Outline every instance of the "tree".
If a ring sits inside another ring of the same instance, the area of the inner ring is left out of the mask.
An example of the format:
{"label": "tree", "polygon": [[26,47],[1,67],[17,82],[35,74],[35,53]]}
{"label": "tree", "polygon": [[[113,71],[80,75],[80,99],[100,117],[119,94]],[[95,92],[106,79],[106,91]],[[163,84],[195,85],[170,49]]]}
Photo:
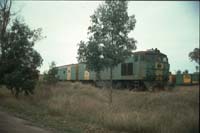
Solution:
{"label": "tree", "polygon": [[37,69],[42,63],[42,59],[39,53],[33,49],[35,42],[41,39],[41,29],[34,30],[30,30],[28,26],[23,22],[17,19],[15,19],[10,29],[6,31],[5,37],[1,46],[2,50],[1,51],[0,72],[2,84],[3,84],[14,93],[17,98],[20,92],[22,92],[27,95],[32,94],[39,76],[39,72]]}
{"label": "tree", "polygon": [[194,61],[199,64],[200,58],[200,49],[198,48],[194,48],[194,50],[193,51],[189,53],[189,57],[191,61]]}
{"label": "tree", "polygon": [[197,73],[199,70],[199,66],[196,66],[195,68]]}
{"label": "tree", "polygon": [[95,39],[91,37],[87,43],[86,43],[82,41],[81,40],[79,44],[77,45],[79,45],[78,54],[79,55],[78,58],[78,62],[86,63],[87,69],[91,70],[95,72],[96,72],[96,76],[95,80],[100,80],[100,72],[103,68],[104,67],[103,64],[103,56],[101,51],[101,47],[99,47],[98,42],[94,40]]}
{"label": "tree", "polygon": [[[5,36],[7,27],[10,19],[10,11],[12,3],[12,1],[10,0],[1,0],[0,3],[0,61],[1,63],[2,48],[1,48],[4,41]],[[0,74],[0,84],[1,82],[1,72]]]}
{"label": "tree", "polygon": [[186,69],[183,73],[184,74],[188,74],[190,72]]}
{"label": "tree", "polygon": [[191,61],[194,61],[199,65],[195,67],[195,68],[198,73],[199,68],[200,58],[200,49],[198,48],[194,48],[194,50],[193,51],[189,53],[189,57]]}
{"label": "tree", "polygon": [[[11,13],[12,0],[1,0],[0,3],[0,84],[4,85],[14,93],[16,97],[18,96],[20,92],[22,92],[27,95],[32,94],[37,80],[39,75],[39,71],[37,69],[42,63],[42,59],[39,53],[33,49],[35,42],[41,39],[42,39],[41,33],[41,29],[31,30],[29,28],[26,24],[18,19],[15,19],[14,22],[10,23]],[[8,30],[8,28],[9,23],[10,24],[9,28]]]}
{"label": "tree", "polygon": [[176,73],[177,74],[181,74],[182,73],[181,70],[177,70]]}
{"label": "tree", "polygon": [[[100,5],[95,12],[91,17],[92,24],[88,27],[89,32],[88,32],[92,39],[90,39],[87,44],[82,46],[85,48],[85,53],[83,54],[79,54],[79,58],[81,58],[85,60],[86,64],[97,64],[94,62],[103,62],[99,69],[105,69],[109,68],[110,70],[111,94],[110,98],[111,97],[110,101],[112,102],[112,71],[114,67],[121,63],[125,61],[126,58],[132,54],[132,51],[136,49],[136,44],[135,46],[136,41],[132,38],[131,38],[127,35],[133,30],[135,26],[136,20],[134,15],[130,16],[128,16],[127,10],[128,6],[128,2],[126,1],[115,1],[107,0],[104,4]],[[96,59],[87,58],[88,54],[95,55],[93,54],[97,53],[96,58],[94,57]],[[96,45],[96,49],[89,49],[90,45]],[[100,66],[96,65],[93,65],[95,68]],[[91,43],[94,42],[96,43]],[[81,56],[84,55],[86,56]]]}
{"label": "tree", "polygon": [[57,70],[56,65],[54,61],[52,61],[49,67],[49,69],[47,73],[45,71],[44,76],[44,78],[43,78],[46,83],[51,84],[55,84],[58,80],[57,74],[58,72],[58,68]]}
{"label": "tree", "polygon": [[10,18],[10,11],[12,3],[12,1],[10,0],[1,0],[0,3],[0,85],[1,85],[3,81],[2,82],[3,78],[2,80],[3,74],[3,72],[1,72],[2,66],[3,68],[2,63],[2,46],[5,41],[5,37],[7,26],[9,22]]}
{"label": "tree", "polygon": [[10,12],[12,4],[12,1],[10,0],[1,0],[0,3],[0,41],[5,34],[6,30],[6,29],[10,19]]}

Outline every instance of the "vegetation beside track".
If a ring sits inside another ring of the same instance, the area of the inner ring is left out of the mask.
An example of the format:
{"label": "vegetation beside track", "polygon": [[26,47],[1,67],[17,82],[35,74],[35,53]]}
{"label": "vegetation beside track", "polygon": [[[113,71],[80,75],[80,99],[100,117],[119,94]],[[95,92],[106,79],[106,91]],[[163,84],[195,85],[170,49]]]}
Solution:
{"label": "vegetation beside track", "polygon": [[169,133],[173,132],[180,133],[199,133],[199,86],[185,86],[175,87],[174,90],[169,91],[149,92],[134,92],[126,90],[113,90],[113,102],[111,106],[109,103],[109,91],[105,88],[101,89],[95,88],[90,85],[84,85],[80,83],[74,83],[66,82],[64,83],[59,83],[54,86],[44,85],[43,83],[39,83],[36,89],[35,95],[31,96],[32,97],[21,96],[17,99],[5,88],[1,87],[0,92],[0,109],[6,111],[19,117],[33,122],[36,126],[44,127],[56,132],[67,132],[71,133],[88,132],[112,132],[157,133]]}

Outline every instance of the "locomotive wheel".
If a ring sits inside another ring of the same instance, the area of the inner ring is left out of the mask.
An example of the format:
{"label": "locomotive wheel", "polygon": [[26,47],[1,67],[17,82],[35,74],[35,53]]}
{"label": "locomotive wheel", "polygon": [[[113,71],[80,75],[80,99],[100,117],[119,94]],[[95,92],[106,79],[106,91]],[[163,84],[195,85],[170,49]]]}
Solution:
{"label": "locomotive wheel", "polygon": [[165,84],[162,82],[145,82],[145,86],[147,90],[152,91],[161,90],[165,90]]}
{"label": "locomotive wheel", "polygon": [[132,84],[129,85],[129,90],[132,91],[142,91],[146,90],[145,86],[143,82],[144,81],[136,80],[138,81],[133,81]]}

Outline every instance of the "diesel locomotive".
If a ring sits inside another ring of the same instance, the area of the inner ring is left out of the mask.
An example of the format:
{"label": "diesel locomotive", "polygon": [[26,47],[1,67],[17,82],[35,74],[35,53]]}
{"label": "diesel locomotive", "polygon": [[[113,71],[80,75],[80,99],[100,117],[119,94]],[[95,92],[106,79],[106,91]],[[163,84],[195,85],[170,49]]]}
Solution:
{"label": "diesel locomotive", "polygon": [[[133,54],[122,63],[118,64],[113,70],[113,76],[112,74],[113,80],[113,85],[116,87],[126,87],[134,89],[147,89],[155,87],[163,87],[167,84],[169,76],[169,67],[170,67],[167,56],[159,51],[158,49],[148,49],[150,50],[134,52]],[[96,83],[100,85],[100,84],[105,83],[103,84],[109,83],[110,77],[110,69],[106,69],[101,71],[99,75],[100,79],[96,79],[95,72],[88,70],[87,69],[86,64],[82,63],[78,63],[80,64],[73,64],[56,67],[58,68],[57,78],[58,76],[59,80],[66,81],[70,81],[91,82],[98,82]]]}

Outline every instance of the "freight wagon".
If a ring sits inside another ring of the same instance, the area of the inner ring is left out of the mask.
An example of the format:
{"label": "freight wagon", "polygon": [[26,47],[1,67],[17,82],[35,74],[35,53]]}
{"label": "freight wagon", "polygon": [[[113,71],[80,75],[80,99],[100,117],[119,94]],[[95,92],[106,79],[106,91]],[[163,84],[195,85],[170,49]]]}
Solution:
{"label": "freight wagon", "polygon": [[186,73],[179,73],[175,75],[171,74],[169,76],[169,84],[178,85],[196,85],[200,83],[199,72],[196,72],[192,74]]}

